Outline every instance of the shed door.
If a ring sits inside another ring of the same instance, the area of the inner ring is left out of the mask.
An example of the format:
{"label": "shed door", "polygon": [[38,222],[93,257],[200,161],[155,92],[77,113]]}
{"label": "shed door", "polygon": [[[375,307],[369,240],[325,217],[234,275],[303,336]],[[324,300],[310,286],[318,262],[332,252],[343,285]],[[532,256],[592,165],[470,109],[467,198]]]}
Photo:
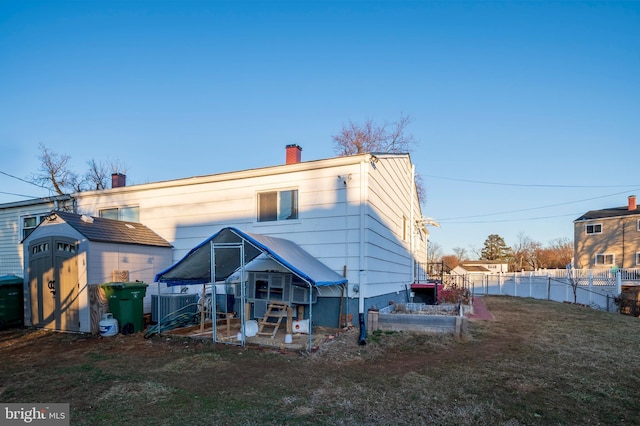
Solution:
{"label": "shed door", "polygon": [[52,329],[70,331],[79,331],[78,291],[78,278],[77,245],[75,240],[62,237],[49,237],[36,240],[29,244],[29,271],[32,321],[34,326]]}

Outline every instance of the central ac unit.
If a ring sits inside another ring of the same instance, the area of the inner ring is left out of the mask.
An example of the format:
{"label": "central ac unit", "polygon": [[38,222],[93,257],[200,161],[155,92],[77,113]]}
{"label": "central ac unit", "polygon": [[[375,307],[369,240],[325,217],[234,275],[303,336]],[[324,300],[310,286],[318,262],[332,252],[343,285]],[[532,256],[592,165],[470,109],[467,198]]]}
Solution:
{"label": "central ac unit", "polygon": [[195,314],[197,310],[198,294],[193,294],[178,293],[174,294],[166,294],[160,295],[160,302],[158,308],[158,295],[152,295],[151,302],[151,313],[153,322],[158,322],[158,318],[164,321],[175,318],[178,315],[185,313]]}

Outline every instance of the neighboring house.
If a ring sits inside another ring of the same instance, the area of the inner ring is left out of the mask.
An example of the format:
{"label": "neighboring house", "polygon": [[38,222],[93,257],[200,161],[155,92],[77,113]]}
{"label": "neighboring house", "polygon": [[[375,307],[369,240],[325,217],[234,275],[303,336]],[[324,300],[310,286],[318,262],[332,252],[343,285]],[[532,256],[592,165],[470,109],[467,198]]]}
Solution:
{"label": "neighboring house", "polygon": [[[476,261],[465,261],[460,264],[467,272],[475,272],[492,273],[490,274],[499,273],[504,273],[508,272],[508,263],[505,263],[498,260],[493,261],[489,260],[480,260]],[[474,267],[479,267],[479,269],[474,270]]]}
{"label": "neighboring house", "polygon": [[485,267],[481,265],[466,265],[460,264],[453,269],[452,272],[455,275],[459,275],[461,276],[469,274],[479,274],[488,275],[493,273]]}
{"label": "neighboring house", "polygon": [[574,221],[574,268],[585,269],[610,268],[614,267],[625,268],[635,268],[640,266],[640,211],[637,207],[636,195],[628,196],[628,202],[627,206],[588,211]]}
{"label": "neighboring house", "polygon": [[[414,281],[416,266],[426,263],[427,234],[416,190],[414,167],[408,154],[365,154],[305,162],[301,162],[301,147],[289,144],[286,155],[287,164],[277,166],[123,187],[123,177],[114,177],[115,188],[72,194],[74,212],[90,216],[120,219],[143,223],[173,245],[173,259],[165,268],[180,260],[194,248],[224,228],[233,227],[243,232],[290,240],[348,281],[344,291],[336,289],[318,291],[319,306],[335,312],[337,305],[342,312],[363,313],[372,305],[385,306],[390,301],[405,301],[408,296],[408,285]],[[3,217],[4,222],[0,226],[13,227],[16,233],[20,233],[19,216],[9,209]],[[13,237],[13,245],[13,250],[19,254],[18,243]],[[7,205],[2,205],[0,212],[6,211]]]}
{"label": "neighboring house", "polygon": [[100,318],[96,304],[92,302],[92,296],[97,293],[90,291],[90,286],[116,281],[133,281],[152,282],[154,275],[165,265],[171,261],[171,245],[165,240],[142,224],[87,216],[60,211],[49,214],[23,241],[25,265],[24,271],[25,291],[25,324],[36,327],[66,331],[97,332]]}
{"label": "neighboring house", "polygon": [[53,197],[39,198],[16,202],[8,203],[0,205],[0,276],[12,274],[22,276],[24,265],[23,253],[20,243],[54,210],[75,211],[74,200],[70,195],[63,195]]}

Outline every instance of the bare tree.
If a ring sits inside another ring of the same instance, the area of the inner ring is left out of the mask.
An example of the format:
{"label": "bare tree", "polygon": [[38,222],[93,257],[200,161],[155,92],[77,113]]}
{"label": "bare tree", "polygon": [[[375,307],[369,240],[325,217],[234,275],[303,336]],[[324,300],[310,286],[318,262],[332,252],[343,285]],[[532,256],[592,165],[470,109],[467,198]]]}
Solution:
{"label": "bare tree", "polygon": [[84,180],[85,186],[90,190],[100,190],[108,188],[108,175],[106,171],[105,167],[103,163],[97,163],[95,159],[91,159],[91,160],[87,162],[89,169],[85,175]]}
{"label": "bare tree", "polygon": [[442,257],[443,262],[449,270],[452,270],[457,267],[460,263],[460,259],[455,255],[447,255]]}
{"label": "bare tree", "polygon": [[77,175],[69,169],[70,156],[53,152],[49,150],[42,144],[39,145],[40,155],[39,153],[40,166],[39,173],[33,174],[30,179],[32,182],[37,183],[54,191],[59,195],[77,190],[79,184]]}
{"label": "bare tree", "polygon": [[453,250],[454,253],[459,262],[463,261],[468,260],[468,256],[467,251],[465,248],[459,247],[454,247]]}
{"label": "bare tree", "polygon": [[[411,153],[417,142],[413,135],[406,130],[413,121],[413,117],[402,113],[398,121],[390,123],[386,121],[382,123],[377,123],[368,118],[364,123],[355,123],[351,121],[342,127],[338,133],[332,136],[335,154],[339,156],[345,156],[369,153]],[[415,181],[417,196],[420,203],[424,202],[426,198],[426,191],[421,176],[416,174]]]}
{"label": "bare tree", "polygon": [[394,153],[411,152],[416,144],[416,140],[411,134],[407,133],[407,127],[412,123],[413,119],[409,116],[403,114],[398,121],[393,123],[385,122],[379,124],[368,118],[363,124],[351,122],[343,126],[339,133],[332,136],[334,145],[334,152],[339,156],[344,156],[375,152],[386,153]]}
{"label": "bare tree", "polygon": [[556,256],[556,260],[557,268],[562,268],[571,263],[574,253],[574,242],[570,239],[566,237],[562,238],[553,239],[549,244],[550,249],[554,251]]}
{"label": "bare tree", "polygon": [[40,166],[39,173],[34,174],[30,177],[30,181],[41,185],[46,188],[53,190],[59,195],[71,192],[79,192],[87,190],[100,190],[108,188],[111,173],[126,173],[126,167],[118,160],[110,160],[106,162],[97,162],[94,158],[87,162],[89,169],[80,180],[78,175],[70,169],[70,156],[56,153],[50,150],[41,143],[39,147],[40,153],[38,157],[40,161]]}
{"label": "bare tree", "polygon": [[512,249],[513,253],[512,264],[512,270],[516,271],[527,270],[534,270],[540,267],[540,258],[542,247],[540,243],[533,240],[522,232],[517,235],[517,240]]}
{"label": "bare tree", "polygon": [[442,257],[442,250],[441,246],[437,243],[433,243],[429,242],[428,244],[428,248],[427,259],[428,263],[435,263],[440,261]]}
{"label": "bare tree", "polygon": [[116,173],[126,173],[126,166],[118,160],[109,160],[106,162],[98,162],[94,159],[87,162],[89,169],[84,177],[82,188],[88,190],[100,190],[109,188],[111,174]]}

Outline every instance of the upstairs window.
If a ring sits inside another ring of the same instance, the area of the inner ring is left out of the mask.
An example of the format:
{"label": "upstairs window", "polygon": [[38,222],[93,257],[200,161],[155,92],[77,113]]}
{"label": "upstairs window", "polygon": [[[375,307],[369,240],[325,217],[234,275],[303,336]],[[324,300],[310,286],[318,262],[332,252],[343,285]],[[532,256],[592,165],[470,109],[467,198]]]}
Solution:
{"label": "upstairs window", "polygon": [[636,265],[640,265],[640,252],[636,252]]}
{"label": "upstairs window", "polygon": [[298,190],[287,190],[283,191],[274,191],[258,193],[258,222],[277,221],[298,219]]}
{"label": "upstairs window", "polygon": [[602,233],[602,224],[589,224],[591,225],[586,225],[586,234],[598,234]]}
{"label": "upstairs window", "polygon": [[615,255],[611,254],[596,254],[595,259],[595,265],[601,266],[606,265],[614,265],[615,263]]}
{"label": "upstairs window", "polygon": [[24,239],[31,234],[36,227],[43,221],[44,221],[48,214],[40,214],[42,215],[37,215],[25,217],[22,218],[22,238]]}
{"label": "upstairs window", "polygon": [[111,208],[107,209],[103,209],[99,211],[99,217],[102,218],[139,223],[139,206],[131,206],[129,207]]}

